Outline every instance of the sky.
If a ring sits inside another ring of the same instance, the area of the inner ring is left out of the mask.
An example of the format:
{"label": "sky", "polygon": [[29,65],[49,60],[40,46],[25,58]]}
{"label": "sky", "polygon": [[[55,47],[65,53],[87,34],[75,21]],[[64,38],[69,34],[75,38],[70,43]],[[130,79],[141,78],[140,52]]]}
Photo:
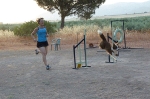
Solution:
{"label": "sky", "polygon": [[[20,23],[27,22],[31,20],[35,21],[38,17],[42,17],[44,14],[48,12],[50,17],[45,18],[43,19],[50,20],[60,20],[60,18],[58,14],[56,13],[58,12],[51,14],[53,13],[51,13],[47,11],[42,8],[40,8],[34,0],[0,0],[0,22],[3,22],[4,24],[9,23]],[[120,2],[144,2],[149,0],[106,0],[106,2],[102,5],[108,5]]]}

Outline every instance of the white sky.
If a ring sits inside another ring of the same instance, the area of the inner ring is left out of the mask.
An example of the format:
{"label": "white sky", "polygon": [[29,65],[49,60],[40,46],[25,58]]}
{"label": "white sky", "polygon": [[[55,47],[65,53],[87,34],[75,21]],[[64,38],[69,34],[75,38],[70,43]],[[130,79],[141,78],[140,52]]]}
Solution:
{"label": "white sky", "polygon": [[105,5],[112,4],[120,2],[145,2],[150,0],[106,0]]}
{"label": "white sky", "polygon": [[[0,0],[0,22],[7,23],[15,23],[26,22],[32,20],[36,20],[37,17],[42,17],[41,15],[44,13],[48,12],[42,8],[40,8],[34,0]],[[106,0],[105,4],[103,5],[105,5],[121,2],[144,2],[149,0]],[[50,14],[50,18],[52,18],[48,20],[54,20],[58,19],[60,20],[59,14],[58,16],[57,13],[52,14],[49,12]]]}

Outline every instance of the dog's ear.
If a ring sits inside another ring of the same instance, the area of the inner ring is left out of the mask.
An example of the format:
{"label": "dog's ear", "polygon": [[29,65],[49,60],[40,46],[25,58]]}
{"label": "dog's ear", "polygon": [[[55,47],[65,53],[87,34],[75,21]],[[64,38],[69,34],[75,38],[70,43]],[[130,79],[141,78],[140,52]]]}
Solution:
{"label": "dog's ear", "polygon": [[98,34],[102,34],[102,31],[98,30],[98,32],[97,30]]}
{"label": "dog's ear", "polygon": [[100,38],[104,41],[106,41],[106,39],[104,35],[103,34],[99,34]]}

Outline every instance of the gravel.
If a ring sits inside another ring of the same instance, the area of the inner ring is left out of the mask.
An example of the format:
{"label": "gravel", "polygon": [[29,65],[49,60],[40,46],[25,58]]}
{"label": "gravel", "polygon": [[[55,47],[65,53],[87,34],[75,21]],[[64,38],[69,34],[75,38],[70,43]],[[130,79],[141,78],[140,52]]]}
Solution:
{"label": "gravel", "polygon": [[[91,67],[88,68],[72,69],[74,67],[73,58],[73,53],[72,49],[64,49],[57,51],[49,51],[47,58],[48,62],[52,68],[47,71],[43,63],[41,55],[35,55],[34,50],[10,51],[0,51],[0,99],[150,99],[150,71],[149,73],[150,67],[150,60],[149,62],[150,50],[148,49],[124,49],[120,50],[120,54],[117,62],[113,63],[105,63],[105,61],[108,61],[108,56],[105,51],[101,51],[100,49],[96,48],[87,49],[87,59],[88,63]],[[84,60],[84,55],[82,52],[82,60]],[[78,52],[77,55],[78,58]]]}

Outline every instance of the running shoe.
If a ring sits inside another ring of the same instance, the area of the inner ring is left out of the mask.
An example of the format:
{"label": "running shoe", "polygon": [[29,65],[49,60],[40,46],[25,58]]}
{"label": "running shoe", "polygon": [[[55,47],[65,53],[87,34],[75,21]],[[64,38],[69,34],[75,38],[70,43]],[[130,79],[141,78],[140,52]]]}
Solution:
{"label": "running shoe", "polygon": [[46,70],[49,70],[51,68],[48,64],[46,67]]}
{"label": "running shoe", "polygon": [[36,48],[35,53],[37,56],[39,53],[39,52]]}

